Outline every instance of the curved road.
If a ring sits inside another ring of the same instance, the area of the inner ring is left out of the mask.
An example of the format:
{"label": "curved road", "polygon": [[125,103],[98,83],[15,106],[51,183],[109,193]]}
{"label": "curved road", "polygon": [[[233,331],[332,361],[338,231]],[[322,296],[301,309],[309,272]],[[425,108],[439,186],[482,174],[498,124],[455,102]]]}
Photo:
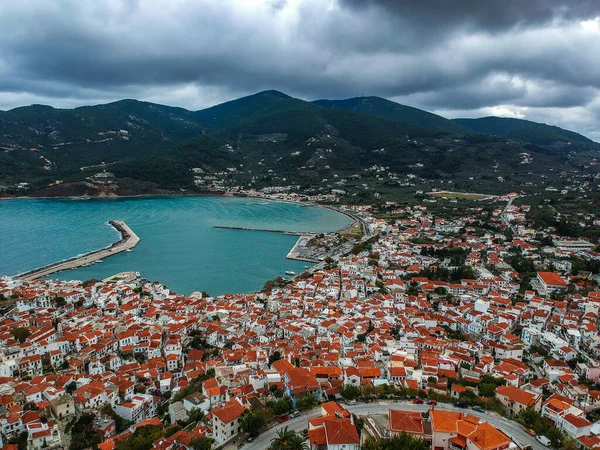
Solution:
{"label": "curved road", "polygon": [[[435,408],[442,410],[447,410],[468,413],[479,417],[488,422],[495,427],[500,429],[521,445],[527,445],[531,446],[533,450],[548,450],[542,444],[526,433],[521,425],[516,422],[508,420],[493,413],[480,413],[470,409],[455,408],[452,404],[439,403]],[[292,430],[299,432],[308,427],[307,420],[313,418],[320,416],[320,408],[304,413],[299,417],[278,425],[268,430],[260,435],[251,443],[247,443],[242,447],[246,450],[263,450],[269,446],[271,440],[277,435],[277,431],[285,426]],[[342,405],[347,409],[354,414],[361,416],[372,414],[387,414],[389,409],[400,409],[410,411],[426,411],[431,407],[427,405],[417,405],[407,401],[396,402],[392,401],[380,401],[371,403],[360,403],[353,405]]]}

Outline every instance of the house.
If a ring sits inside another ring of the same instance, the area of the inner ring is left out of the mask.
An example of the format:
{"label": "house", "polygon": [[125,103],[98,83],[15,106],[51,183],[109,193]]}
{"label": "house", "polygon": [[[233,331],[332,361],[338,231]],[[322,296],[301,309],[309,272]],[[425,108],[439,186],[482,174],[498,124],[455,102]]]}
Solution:
{"label": "house", "polygon": [[319,450],[323,449],[332,450],[360,450],[360,438],[357,429],[351,419],[327,418],[322,421],[322,425],[309,429],[308,433],[311,450]]}
{"label": "house", "polygon": [[495,396],[512,414],[516,414],[523,409],[532,408],[537,411],[540,411],[542,396],[541,394],[536,394],[526,391],[514,386],[499,386],[495,391]]}
{"label": "house", "polygon": [[218,445],[221,445],[233,438],[241,431],[241,426],[240,419],[245,409],[237,399],[232,399],[226,405],[214,409],[211,413],[213,420],[213,432],[212,436]]}
{"label": "house", "polygon": [[574,438],[574,439],[591,434],[592,423],[587,420],[584,416],[579,417],[572,414],[568,414],[561,419],[559,427],[567,434]]}
{"label": "house", "polygon": [[558,290],[566,288],[568,284],[558,273],[554,272],[538,272],[536,280],[540,288],[540,294],[544,295],[548,295]]}
{"label": "house", "polygon": [[74,400],[72,396],[68,394],[64,394],[57,398],[53,399],[50,403],[51,408],[53,413],[56,418],[61,419],[64,417],[69,417],[75,414],[75,404]]}
{"label": "house", "polygon": [[430,416],[432,432],[432,450],[503,450],[508,449],[512,442],[508,436],[488,423],[483,421],[477,417],[462,413],[456,412],[437,410],[432,410]]}
{"label": "house", "polygon": [[360,438],[353,420],[353,416],[344,408],[335,402],[328,402],[321,405],[321,416],[308,421],[308,436],[310,445],[312,450],[359,450],[360,446]]}
{"label": "house", "polygon": [[429,422],[426,422],[427,427],[425,427],[423,417],[421,412],[413,412],[391,409],[390,409],[388,415],[390,436],[394,436],[405,432],[414,435],[427,441],[431,441],[431,427]]}

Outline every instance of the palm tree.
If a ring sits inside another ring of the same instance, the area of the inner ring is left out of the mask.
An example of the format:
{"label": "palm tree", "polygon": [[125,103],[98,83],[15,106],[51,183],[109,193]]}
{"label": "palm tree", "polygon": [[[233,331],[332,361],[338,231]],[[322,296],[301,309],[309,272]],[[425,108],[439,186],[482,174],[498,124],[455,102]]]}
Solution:
{"label": "palm tree", "polygon": [[289,430],[287,426],[277,431],[277,437],[273,438],[269,447],[269,450],[307,450],[308,447],[303,438],[294,431],[293,430]]}

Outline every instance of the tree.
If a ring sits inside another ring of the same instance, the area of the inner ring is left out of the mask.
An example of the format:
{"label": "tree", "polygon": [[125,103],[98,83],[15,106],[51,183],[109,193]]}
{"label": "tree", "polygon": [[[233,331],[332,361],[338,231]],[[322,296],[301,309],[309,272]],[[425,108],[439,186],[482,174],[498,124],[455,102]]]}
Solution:
{"label": "tree", "polygon": [[427,442],[420,438],[416,437],[409,433],[403,432],[398,435],[396,435],[389,439],[379,438],[380,439],[369,438],[361,447],[362,450],[429,450],[430,446]]}
{"label": "tree", "polygon": [[136,429],[134,433],[123,439],[119,439],[116,443],[115,450],[150,450],[154,442],[163,436],[162,426],[148,425]]}
{"label": "tree", "polygon": [[25,340],[29,337],[31,333],[29,329],[25,327],[13,327],[11,331],[13,337],[21,343],[25,342]]}
{"label": "tree", "polygon": [[204,418],[204,412],[199,408],[193,408],[188,415],[187,425],[188,424],[196,423],[200,421]]}
{"label": "tree", "polygon": [[460,400],[467,403],[471,405],[480,403],[480,399],[474,392],[470,390],[466,390],[459,395]]}
{"label": "tree", "polygon": [[269,447],[267,448],[270,450],[308,450],[308,445],[305,443],[303,438],[293,430],[289,430],[287,426],[277,431],[277,437],[273,438]]}
{"label": "tree", "polygon": [[269,358],[269,368],[272,364],[272,363],[278,360],[281,360],[281,353],[278,351],[276,351],[270,355]]}
{"label": "tree", "polygon": [[296,404],[299,410],[305,410],[313,408],[317,406],[318,404],[318,400],[316,396],[311,394],[307,394],[309,395],[305,395],[298,397],[296,400]]}
{"label": "tree", "polygon": [[247,412],[242,415],[241,421],[241,426],[243,430],[251,436],[256,436],[259,434],[259,430],[266,425],[266,420],[264,415],[258,413],[252,412]]}
{"label": "tree", "polygon": [[211,450],[213,447],[214,440],[210,438],[196,438],[191,440],[190,443],[190,447],[194,449],[195,450]]}
{"label": "tree", "polygon": [[359,387],[350,385],[346,385],[341,389],[340,393],[345,400],[354,400],[358,398],[360,396],[361,392]]}
{"label": "tree", "polygon": [[101,438],[99,434],[90,427],[95,417],[93,414],[82,414],[76,421],[71,429],[71,441],[70,450],[82,450],[91,447],[95,447],[101,442]]}
{"label": "tree", "polygon": [[282,398],[273,403],[272,407],[273,411],[276,415],[281,415],[285,414],[289,412],[291,408],[291,404],[287,398]]}
{"label": "tree", "polygon": [[67,393],[71,393],[75,391],[77,389],[77,385],[75,381],[73,381],[66,385],[65,389]]}

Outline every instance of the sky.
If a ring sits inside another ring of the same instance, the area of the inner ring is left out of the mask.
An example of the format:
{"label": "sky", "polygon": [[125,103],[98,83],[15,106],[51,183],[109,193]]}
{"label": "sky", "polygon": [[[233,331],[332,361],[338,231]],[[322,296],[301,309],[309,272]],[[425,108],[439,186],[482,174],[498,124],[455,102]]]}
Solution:
{"label": "sky", "polygon": [[65,108],[132,98],[196,110],[266,89],[275,89],[305,100],[375,95],[431,111],[450,118],[496,115],[529,119],[569,128],[600,142],[600,0],[152,0],[23,0],[0,2],[0,110],[36,103]]}

